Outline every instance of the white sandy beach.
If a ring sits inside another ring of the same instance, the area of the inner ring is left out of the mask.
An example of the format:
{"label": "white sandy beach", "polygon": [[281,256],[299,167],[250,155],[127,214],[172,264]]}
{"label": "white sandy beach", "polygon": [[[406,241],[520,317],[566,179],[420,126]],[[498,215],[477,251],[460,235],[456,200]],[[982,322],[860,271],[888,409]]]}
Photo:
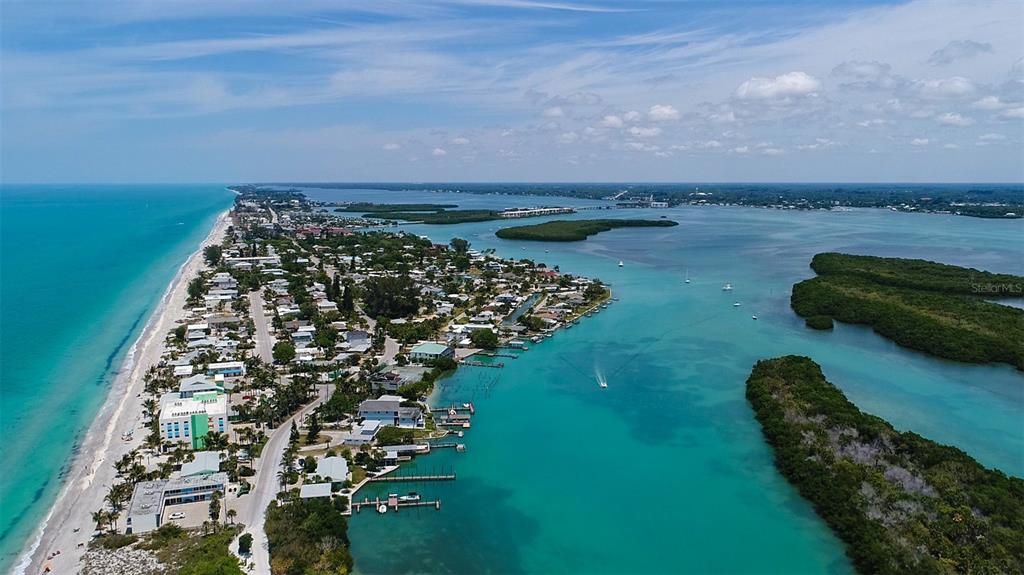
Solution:
{"label": "white sandy beach", "polygon": [[[141,446],[148,432],[141,421],[143,376],[150,366],[161,361],[166,333],[175,327],[186,301],[188,281],[204,268],[202,249],[208,245],[222,242],[229,224],[228,211],[219,216],[207,237],[179,270],[151,316],[139,338],[133,345],[109,391],[108,397],[80,444],[78,452],[58,496],[44,521],[22,553],[13,572],[34,575],[42,573],[47,565],[56,574],[77,573],[81,568],[79,562],[87,547],[77,547],[82,543],[87,544],[95,528],[90,514],[102,507],[110,485],[115,481],[114,462],[133,449]],[[129,429],[135,429],[134,439],[130,442],[121,440],[121,433]],[[118,524],[123,527],[124,517]]]}

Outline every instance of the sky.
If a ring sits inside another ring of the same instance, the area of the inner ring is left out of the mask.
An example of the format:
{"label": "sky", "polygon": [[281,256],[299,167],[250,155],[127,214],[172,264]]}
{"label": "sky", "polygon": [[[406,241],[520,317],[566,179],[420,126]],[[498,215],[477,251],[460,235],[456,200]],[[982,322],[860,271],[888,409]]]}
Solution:
{"label": "sky", "polygon": [[811,1],[727,0],[434,0],[421,2],[381,0],[61,1],[0,0],[0,177],[5,182],[125,182],[417,181],[944,182],[1022,182],[1024,173],[1024,0]]}

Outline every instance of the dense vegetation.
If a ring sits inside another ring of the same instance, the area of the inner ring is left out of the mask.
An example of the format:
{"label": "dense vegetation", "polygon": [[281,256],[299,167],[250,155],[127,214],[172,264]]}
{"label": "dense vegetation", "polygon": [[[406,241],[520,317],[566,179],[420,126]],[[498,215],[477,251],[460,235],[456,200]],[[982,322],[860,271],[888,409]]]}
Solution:
{"label": "dense vegetation", "polygon": [[825,325],[824,317],[844,322],[870,325],[875,331],[899,344],[944,358],[974,363],[1005,362],[1024,370],[1024,310],[985,301],[982,297],[1017,294],[1024,284],[1024,278],[917,260],[825,253],[814,257],[811,266],[819,276],[794,285],[791,306],[797,314],[809,319],[808,324],[819,329]]}
{"label": "dense vegetation", "polygon": [[281,505],[274,501],[267,509],[265,529],[268,538],[271,561],[271,572],[275,575],[312,575],[344,573],[351,572],[352,564],[347,533],[347,522],[342,513],[345,504],[343,499],[302,499],[295,497]]}
{"label": "dense vegetation", "polygon": [[499,229],[496,234],[499,238],[506,239],[544,241],[582,241],[593,235],[613,229],[627,227],[669,227],[678,225],[676,221],[665,220],[610,219],[596,219],[592,220],[556,220],[538,224],[512,227]]}
{"label": "dense vegetation", "polygon": [[984,467],[959,449],[938,444],[910,432],[899,432],[882,419],[864,413],[846,399],[842,392],[825,379],[818,365],[808,358],[790,356],[757,362],[747,382],[746,395],[774,452],[777,469],[815,506],[815,510],[847,545],[847,552],[859,572],[877,574],[1024,573],[1024,481]]}
{"label": "dense vegetation", "polygon": [[335,208],[336,212],[351,212],[360,213],[362,217],[383,219],[422,222],[428,224],[451,224],[486,221],[502,219],[498,212],[490,210],[452,210],[458,206],[450,204],[386,204],[354,203]]}
{"label": "dense vegetation", "polygon": [[396,276],[372,277],[366,280],[363,285],[363,299],[365,312],[371,317],[399,318],[415,314],[419,305],[419,291],[412,279],[408,275]]}
{"label": "dense vegetation", "polygon": [[649,197],[675,205],[684,204],[739,205],[764,207],[777,206],[800,209],[830,209],[837,207],[881,208],[890,207],[901,210],[923,212],[945,212],[985,218],[1014,218],[1024,216],[1024,195],[1020,184],[981,184],[959,185],[931,184],[856,184],[834,185],[810,184],[702,184],[698,187],[687,183],[665,184],[622,184],[618,183],[554,184],[481,184],[461,183],[456,185],[436,183],[311,183],[302,187],[327,189],[368,188],[399,191],[404,190],[453,191],[462,193],[570,197],[592,199],[606,199],[620,193],[626,193],[621,199],[628,203],[632,197]]}

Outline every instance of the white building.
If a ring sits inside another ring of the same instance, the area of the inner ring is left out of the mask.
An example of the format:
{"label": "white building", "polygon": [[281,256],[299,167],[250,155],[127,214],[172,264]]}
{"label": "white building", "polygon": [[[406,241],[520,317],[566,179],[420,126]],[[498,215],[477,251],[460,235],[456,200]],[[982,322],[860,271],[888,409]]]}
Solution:
{"label": "white building", "polygon": [[160,405],[159,426],[161,439],[178,443],[189,443],[192,449],[202,449],[205,444],[205,437],[211,432],[228,433],[227,395],[214,391],[202,391],[194,394],[190,397],[183,398],[177,393],[166,394],[161,399]]}

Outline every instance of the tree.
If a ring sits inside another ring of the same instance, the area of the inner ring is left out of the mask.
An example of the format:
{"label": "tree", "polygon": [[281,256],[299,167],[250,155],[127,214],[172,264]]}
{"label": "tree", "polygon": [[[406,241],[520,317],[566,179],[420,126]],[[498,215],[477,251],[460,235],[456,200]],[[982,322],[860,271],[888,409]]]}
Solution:
{"label": "tree", "polygon": [[209,516],[216,526],[219,522],[221,508],[221,491],[214,491],[211,497],[209,505]]}
{"label": "tree", "polygon": [[237,511],[234,509],[228,509],[226,512],[226,516],[229,521],[234,525],[234,521],[237,516]]}
{"label": "tree", "polygon": [[498,336],[490,329],[474,330],[470,335],[470,339],[474,346],[486,350],[493,350],[497,348],[498,344]]}
{"label": "tree", "polygon": [[292,420],[289,439],[289,443],[294,444],[298,442],[300,436],[297,425],[294,420]]}
{"label": "tree", "polygon": [[308,446],[316,443],[319,437],[321,430],[321,426],[317,415],[314,411],[310,416],[308,424],[308,432],[306,442]]}
{"label": "tree", "polygon": [[340,307],[342,312],[350,313],[355,310],[351,286],[345,286]]}
{"label": "tree", "polygon": [[417,312],[419,307],[419,290],[411,278],[406,275],[394,277],[373,277],[366,280],[363,285],[365,292],[363,299],[366,313],[372,317],[385,317],[393,319],[408,316]]}
{"label": "tree", "polygon": [[287,364],[295,358],[296,354],[295,347],[291,342],[285,341],[278,341],[273,348],[273,358],[276,363]]}
{"label": "tree", "polygon": [[187,288],[187,292],[190,301],[198,301],[203,296],[206,291],[206,286],[202,277],[196,277],[190,281]]}
{"label": "tree", "polygon": [[312,454],[303,459],[302,463],[303,471],[307,474],[312,474],[316,472],[317,464],[316,458]]}
{"label": "tree", "polygon": [[466,240],[461,238],[455,237],[450,241],[450,245],[455,252],[456,253],[461,255],[467,253],[470,246],[470,243]]}
{"label": "tree", "polygon": [[251,533],[246,533],[241,535],[239,539],[239,553],[243,555],[248,555],[251,551],[253,541],[253,537]]}
{"label": "tree", "polygon": [[222,247],[219,245],[210,245],[203,249],[204,258],[210,267],[216,267],[221,262],[222,256]]}

